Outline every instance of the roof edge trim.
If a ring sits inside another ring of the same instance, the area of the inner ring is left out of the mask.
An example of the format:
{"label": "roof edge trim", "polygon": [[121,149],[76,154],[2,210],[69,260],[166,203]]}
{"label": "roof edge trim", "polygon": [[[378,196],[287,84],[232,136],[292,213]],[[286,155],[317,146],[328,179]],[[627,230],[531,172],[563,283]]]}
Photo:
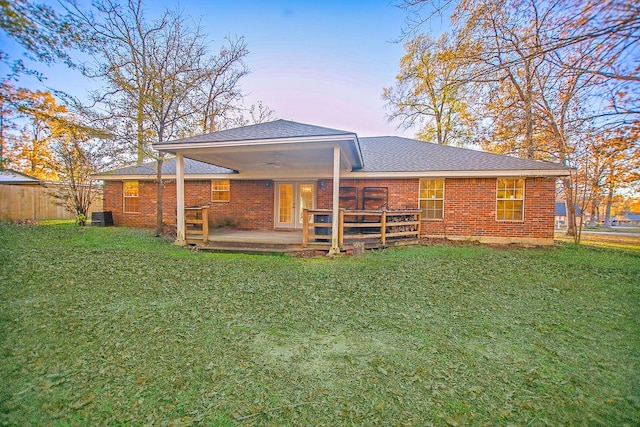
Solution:
{"label": "roof edge trim", "polygon": [[358,171],[347,173],[341,176],[348,178],[408,178],[431,177],[456,178],[471,178],[494,177],[537,177],[550,176],[558,177],[570,175],[570,170],[554,169],[527,169],[519,170],[513,169],[511,170],[469,170],[449,171],[445,170],[435,171],[390,172],[381,171],[363,172]]}
{"label": "roof edge trim", "polygon": [[331,135],[320,136],[304,137],[268,138],[263,139],[243,140],[226,141],[220,142],[215,141],[205,142],[175,143],[170,142],[153,144],[154,148],[160,151],[164,151],[174,153],[181,149],[221,148],[238,147],[246,147],[254,145],[269,145],[316,142],[325,141],[346,141],[353,140],[357,141],[357,135],[353,133],[349,134]]}

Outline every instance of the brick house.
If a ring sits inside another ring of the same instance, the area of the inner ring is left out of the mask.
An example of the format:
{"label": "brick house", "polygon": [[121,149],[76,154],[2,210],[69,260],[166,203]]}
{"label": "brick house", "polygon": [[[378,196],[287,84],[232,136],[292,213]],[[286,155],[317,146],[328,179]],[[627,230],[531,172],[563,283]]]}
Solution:
{"label": "brick house", "polygon": [[[338,222],[340,209],[376,211],[421,210],[419,233],[423,237],[475,240],[482,242],[553,244],[556,178],[569,174],[568,168],[560,165],[435,144],[399,137],[359,137],[353,133],[282,120],[227,130],[154,145],[157,150],[176,155],[163,165],[165,224],[177,224],[177,244],[184,241],[184,207],[208,206],[210,222],[228,221],[242,228],[260,230],[297,230],[304,226],[303,209],[324,209],[331,212],[331,250],[339,250]],[[152,163],[101,173],[95,178],[104,180],[104,209],[113,212],[115,224],[151,228],[155,223],[156,165]]]}

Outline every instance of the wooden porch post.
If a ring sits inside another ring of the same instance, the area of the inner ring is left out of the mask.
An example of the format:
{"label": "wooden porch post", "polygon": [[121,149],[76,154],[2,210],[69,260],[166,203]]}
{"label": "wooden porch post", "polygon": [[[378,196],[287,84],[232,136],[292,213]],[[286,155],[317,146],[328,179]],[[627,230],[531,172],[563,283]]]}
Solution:
{"label": "wooden porch post", "polygon": [[303,212],[303,246],[305,249],[308,245],[309,235],[309,218],[308,209],[304,209]]}
{"label": "wooden porch post", "polygon": [[336,254],[340,253],[339,236],[339,199],[340,177],[340,172],[341,150],[339,144],[333,147],[333,189],[332,212],[332,225],[331,248],[328,254]]}
{"label": "wooden porch post", "polygon": [[207,207],[203,207],[202,212],[202,219],[203,223],[202,224],[202,229],[203,243],[208,243],[209,230],[208,225],[208,209]]}
{"label": "wooden porch post", "polygon": [[386,224],[387,218],[386,216],[387,212],[383,211],[381,215],[381,240],[382,246],[386,246]]}
{"label": "wooden porch post", "polygon": [[175,245],[186,246],[185,233],[185,216],[184,183],[184,162],[182,154],[176,153],[176,188],[177,210],[176,238]]}

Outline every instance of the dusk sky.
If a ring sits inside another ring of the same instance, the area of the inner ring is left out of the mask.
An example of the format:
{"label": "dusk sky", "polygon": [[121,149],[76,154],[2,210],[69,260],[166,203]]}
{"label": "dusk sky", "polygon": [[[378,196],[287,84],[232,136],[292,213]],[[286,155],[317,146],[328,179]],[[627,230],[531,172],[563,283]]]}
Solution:
{"label": "dusk sky", "polygon": [[[276,117],[356,132],[361,136],[382,135],[413,136],[413,132],[397,129],[397,123],[388,123],[381,94],[384,87],[393,85],[404,46],[398,40],[405,22],[406,12],[393,5],[398,2],[393,0],[325,1],[312,2],[300,1],[220,1],[183,0],[146,3],[153,7],[147,12],[150,18],[162,7],[177,8],[200,22],[213,41],[212,51],[218,50],[225,36],[245,36],[250,54],[245,61],[252,72],[241,80],[247,106],[260,100],[276,112]],[[82,98],[92,83],[61,66],[50,69],[40,66],[47,77],[47,85]],[[0,43],[10,51],[10,43],[0,38]]]}

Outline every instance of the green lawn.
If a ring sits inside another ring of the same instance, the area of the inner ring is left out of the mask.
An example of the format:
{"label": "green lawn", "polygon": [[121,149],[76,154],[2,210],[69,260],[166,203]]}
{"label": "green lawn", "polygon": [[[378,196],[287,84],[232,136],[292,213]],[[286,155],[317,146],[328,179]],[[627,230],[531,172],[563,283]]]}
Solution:
{"label": "green lawn", "polygon": [[[598,232],[583,232],[580,241],[581,245],[586,246],[597,247],[609,249],[621,249],[639,252],[640,254],[640,234],[630,235],[620,232],[621,233]],[[555,232],[555,240],[558,242],[574,244],[574,239],[572,236],[568,236],[563,232]]]}
{"label": "green lawn", "polygon": [[179,248],[144,231],[121,228],[77,228],[67,224],[39,226],[0,226],[0,424],[9,425],[425,425],[640,425],[640,251],[562,245],[551,249],[499,249],[476,245],[409,247],[367,253],[364,258],[303,258],[199,253]]}

